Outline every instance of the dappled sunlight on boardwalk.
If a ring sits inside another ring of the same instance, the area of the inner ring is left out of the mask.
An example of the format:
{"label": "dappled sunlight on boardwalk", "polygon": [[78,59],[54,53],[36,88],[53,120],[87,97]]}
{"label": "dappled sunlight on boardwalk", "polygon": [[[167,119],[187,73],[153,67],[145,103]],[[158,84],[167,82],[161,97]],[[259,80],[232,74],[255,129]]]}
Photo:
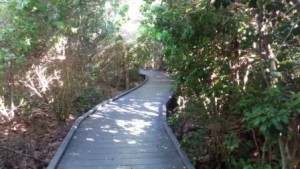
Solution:
{"label": "dappled sunlight on boardwalk", "polygon": [[183,163],[167,133],[162,125],[164,105],[170,96],[170,79],[166,74],[154,71],[146,71],[147,75],[149,76],[149,80],[145,85],[131,93],[105,105],[105,106],[98,108],[96,112],[83,121],[77,130],[62,159],[59,164],[58,168],[106,168],[104,169],[113,168],[145,168],[150,169],[159,168],[185,168]]}

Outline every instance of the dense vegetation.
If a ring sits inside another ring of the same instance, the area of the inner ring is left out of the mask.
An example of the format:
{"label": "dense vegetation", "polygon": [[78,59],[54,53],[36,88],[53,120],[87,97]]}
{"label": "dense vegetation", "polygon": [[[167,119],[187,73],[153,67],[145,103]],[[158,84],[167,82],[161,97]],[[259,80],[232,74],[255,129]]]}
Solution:
{"label": "dense vegetation", "polygon": [[287,169],[300,167],[300,29],[300,0],[279,1],[261,0],[164,0],[158,1],[146,0],[142,10],[145,17],[142,23],[138,47],[125,42],[117,31],[126,17],[127,6],[123,6],[120,0],[9,0],[0,2],[0,160],[0,168],[41,168],[46,166],[71,122],[77,116],[105,98],[131,86],[133,82],[138,80],[137,73],[137,64],[166,69],[173,74],[175,84],[173,89],[179,106],[169,113],[169,122],[178,138],[197,168],[280,168]]}
{"label": "dense vegetation", "polygon": [[149,0],[142,9],[145,17],[141,30],[139,51],[144,53],[150,58],[164,60],[163,64],[173,75],[175,82],[174,91],[178,100],[179,105],[170,115],[169,122],[197,168],[243,168],[248,169],[255,168],[300,168],[300,81],[299,70],[300,44],[299,27],[300,5],[298,0],[281,1],[257,0],[244,0],[240,1],[218,0],[213,1],[207,0],[165,0],[153,2]]}
{"label": "dense vegetation", "polygon": [[88,1],[76,0],[11,0],[7,1],[0,1],[0,153],[0,168],[40,168],[47,165],[64,134],[68,129],[67,125],[76,117],[99,103],[104,99],[132,86],[134,82],[139,81],[138,69],[134,64],[129,44],[122,39],[118,32],[119,27],[125,18],[128,7],[123,5],[120,0],[92,0]]}

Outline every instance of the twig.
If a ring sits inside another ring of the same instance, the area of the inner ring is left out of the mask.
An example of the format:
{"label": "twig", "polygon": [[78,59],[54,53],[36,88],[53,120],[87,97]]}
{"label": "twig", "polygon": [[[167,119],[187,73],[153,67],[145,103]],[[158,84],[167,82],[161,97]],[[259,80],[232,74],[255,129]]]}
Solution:
{"label": "twig", "polygon": [[284,38],[284,43],[286,43],[286,42],[294,29],[296,28],[296,26],[300,21],[300,19],[298,19],[292,26],[292,27],[289,32],[285,39]]}
{"label": "twig", "polygon": [[42,163],[47,164],[48,164],[48,163],[42,160],[36,158],[30,155],[29,155],[19,152],[16,151],[5,147],[0,146],[0,150],[1,149],[12,152],[19,155],[34,159],[35,160]]}
{"label": "twig", "polygon": [[[296,3],[295,5],[294,5],[285,12],[283,13],[287,15],[288,15],[288,13],[294,9],[296,9],[297,5]],[[271,21],[278,19],[280,15],[276,15],[275,17],[271,18],[269,22],[273,22]]]}
{"label": "twig", "polygon": [[257,144],[257,139],[255,135],[255,133],[253,129],[251,129],[252,134],[256,148],[258,152],[259,158],[261,157],[260,149],[258,143]]}

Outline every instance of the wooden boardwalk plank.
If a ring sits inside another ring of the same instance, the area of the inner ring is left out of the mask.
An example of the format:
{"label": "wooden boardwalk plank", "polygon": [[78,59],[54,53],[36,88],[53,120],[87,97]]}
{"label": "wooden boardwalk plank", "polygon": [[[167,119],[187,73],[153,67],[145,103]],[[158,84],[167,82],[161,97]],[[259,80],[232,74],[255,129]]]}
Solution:
{"label": "wooden boardwalk plank", "polygon": [[75,160],[67,162],[65,162],[65,166],[75,167],[76,166],[82,166],[83,168],[87,168],[97,166],[116,166],[117,163],[119,167],[120,166],[125,166],[142,165],[146,165],[165,164],[169,164],[167,163],[179,165],[183,167],[182,165],[178,164],[178,157],[170,158],[163,158],[159,157],[157,158],[139,159],[116,159],[98,160],[100,159],[94,160],[96,159],[88,160]]}
{"label": "wooden boardwalk plank", "polygon": [[169,136],[164,127],[165,119],[163,112],[165,104],[170,96],[170,89],[171,81],[168,75],[157,71],[146,71],[144,72],[149,78],[146,84],[136,90],[109,103],[101,107],[94,113],[90,115],[79,125],[57,167],[59,169],[126,169],[180,169],[187,168],[182,156],[175,145],[173,140]]}
{"label": "wooden boardwalk plank", "polygon": [[81,160],[85,160],[87,159],[91,160],[96,159],[94,160],[100,159],[98,160],[116,159],[141,159],[160,158],[164,158],[165,156],[169,156],[169,157],[173,156],[177,156],[176,151],[172,150],[168,150],[164,152],[137,152],[139,153],[133,152],[124,152],[126,153],[116,152],[115,153],[111,152],[106,154],[102,153],[101,154],[97,154],[97,156],[84,156],[84,155],[73,152],[71,152],[68,154],[70,157],[70,159],[77,160],[75,159],[81,158]]}
{"label": "wooden boardwalk plank", "polygon": [[[93,169],[181,169],[186,168],[177,162],[173,163],[175,164],[159,164],[141,165],[109,165],[105,166],[101,165],[100,166],[96,165],[80,166],[72,166],[72,169],[80,169],[84,168]],[[68,168],[68,166],[62,167],[61,166],[57,169],[63,169]]]}

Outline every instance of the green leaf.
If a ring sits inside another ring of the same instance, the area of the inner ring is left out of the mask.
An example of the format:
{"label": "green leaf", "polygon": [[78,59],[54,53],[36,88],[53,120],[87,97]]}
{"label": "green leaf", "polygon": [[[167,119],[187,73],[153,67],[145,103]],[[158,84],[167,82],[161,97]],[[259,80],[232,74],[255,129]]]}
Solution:
{"label": "green leaf", "polygon": [[288,124],[289,121],[288,116],[284,116],[282,117],[282,121],[284,124]]}
{"label": "green leaf", "polygon": [[122,35],[118,35],[115,39],[116,42],[119,41],[125,40],[124,39]]}
{"label": "green leaf", "polygon": [[55,21],[54,24],[55,25],[57,29],[62,30],[64,30],[65,26],[65,24],[63,22],[59,21]]}
{"label": "green leaf", "polygon": [[280,122],[273,118],[272,117],[271,121],[273,125],[278,131],[282,131],[283,129],[283,127],[280,123]]}
{"label": "green leaf", "polygon": [[158,41],[161,41],[162,39],[162,33],[158,32],[158,34],[157,32],[155,36]]}
{"label": "green leaf", "polygon": [[253,126],[255,127],[259,126],[259,125],[261,121],[261,119],[259,118],[255,118],[253,121]]}
{"label": "green leaf", "polygon": [[248,165],[243,166],[243,169],[253,169],[253,168],[250,164],[246,164]]}
{"label": "green leaf", "polygon": [[264,133],[267,131],[267,124],[262,124],[259,129],[260,129],[261,132]]}
{"label": "green leaf", "polygon": [[125,17],[128,11],[129,7],[129,5],[127,4],[125,5],[120,9],[119,14],[121,17]]}

